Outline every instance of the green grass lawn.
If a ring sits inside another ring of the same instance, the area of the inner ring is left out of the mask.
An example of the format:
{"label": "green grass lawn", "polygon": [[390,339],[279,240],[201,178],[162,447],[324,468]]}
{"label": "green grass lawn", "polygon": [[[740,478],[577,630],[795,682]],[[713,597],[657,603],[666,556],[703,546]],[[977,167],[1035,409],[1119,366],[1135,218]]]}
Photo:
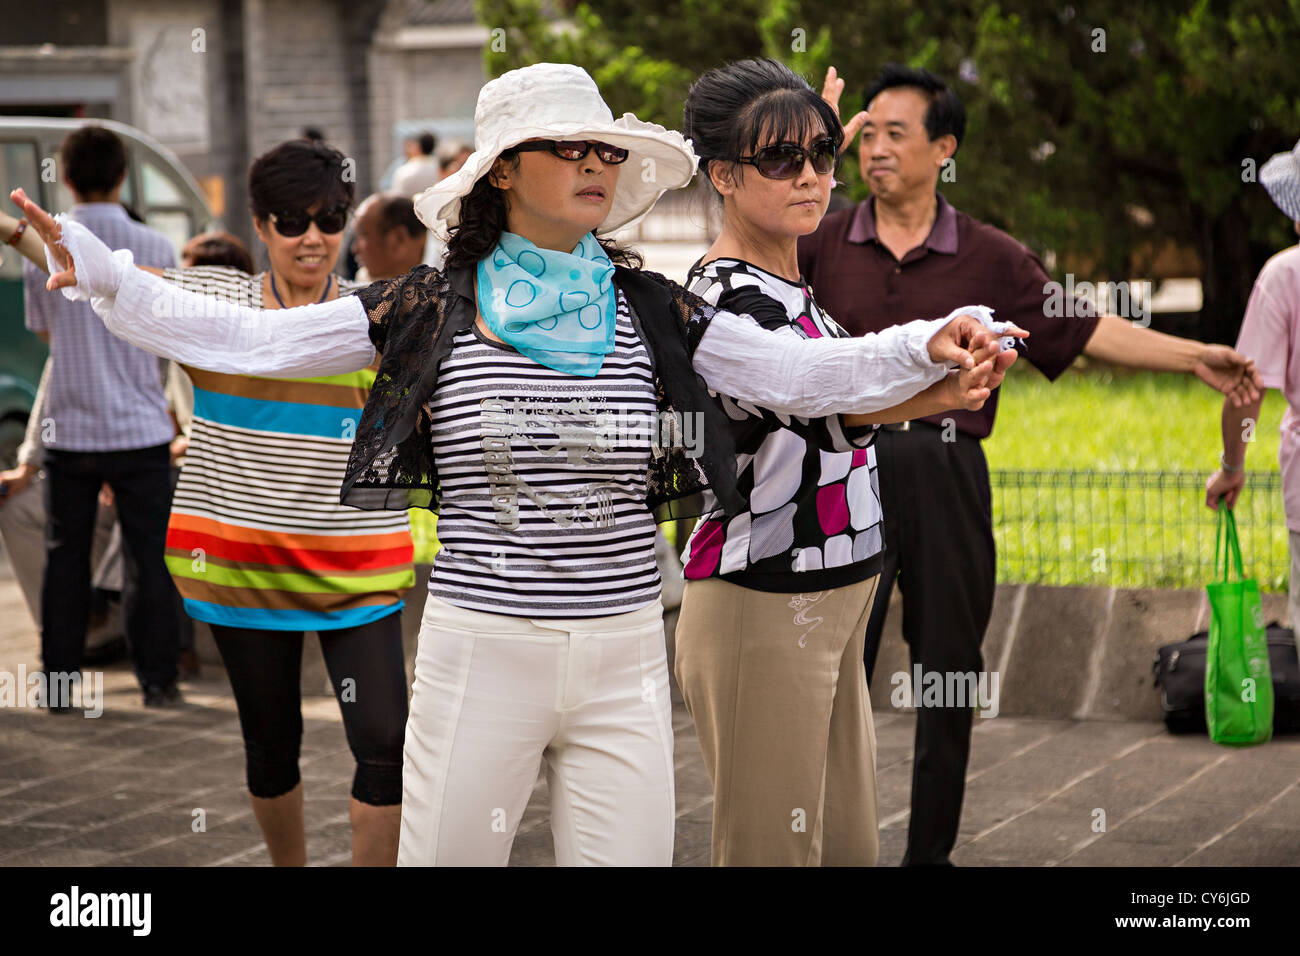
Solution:
{"label": "green grass lawn", "polygon": [[[1215,467],[1221,447],[1219,426],[1223,397],[1190,377],[1118,370],[1102,366],[1070,370],[1053,385],[1027,365],[1014,368],[1002,390],[995,431],[984,444],[994,485],[994,515],[1001,581],[1163,587],[1199,587],[1212,577],[1216,517],[1204,505],[1204,481]],[[1267,393],[1246,462],[1253,475],[1235,509],[1248,573],[1266,589],[1285,590],[1289,558],[1277,473],[1278,426],[1286,404],[1279,392]]]}
{"label": "green grass lawn", "polygon": [[[1191,376],[1129,371],[1095,364],[1089,370],[1071,369],[1053,384],[1023,361],[1015,364],[1001,390],[995,430],[984,445],[990,469],[1081,469],[1111,471],[1179,470],[1210,475],[1221,451],[1220,422],[1223,397]],[[1267,392],[1252,446],[1248,449],[1247,466],[1251,471],[1277,471],[1278,428],[1286,403],[1278,391]]]}

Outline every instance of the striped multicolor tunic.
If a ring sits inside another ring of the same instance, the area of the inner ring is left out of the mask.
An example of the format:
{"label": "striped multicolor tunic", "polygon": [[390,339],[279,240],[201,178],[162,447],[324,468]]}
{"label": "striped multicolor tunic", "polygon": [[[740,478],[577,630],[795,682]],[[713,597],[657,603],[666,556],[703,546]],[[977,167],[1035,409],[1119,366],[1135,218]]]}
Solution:
{"label": "striped multicolor tunic", "polygon": [[[194,412],[187,458],[173,499],[165,558],[191,617],[211,624],[273,630],[324,630],[363,625],[402,608],[401,595],[414,584],[412,542],[406,513],[359,510],[339,505],[339,491],[356,427],[375,373],[374,369],[302,380],[219,374],[184,365],[194,385]],[[164,277],[186,289],[261,309],[263,274],[251,276],[226,266],[167,270]],[[354,283],[340,282],[344,294],[360,287]]]}

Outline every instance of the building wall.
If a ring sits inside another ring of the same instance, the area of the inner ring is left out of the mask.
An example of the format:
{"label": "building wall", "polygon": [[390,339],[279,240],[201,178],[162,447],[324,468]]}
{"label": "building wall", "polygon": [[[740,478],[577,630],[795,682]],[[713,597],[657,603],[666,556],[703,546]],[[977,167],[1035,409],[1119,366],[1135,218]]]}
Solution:
{"label": "building wall", "polygon": [[322,129],[328,141],[347,156],[354,157],[357,144],[352,133],[352,103],[344,66],[349,53],[345,46],[338,4],[331,0],[311,5],[292,0],[246,0],[244,11],[245,77],[250,156],[255,156],[285,140],[297,137],[306,124]]}
{"label": "building wall", "polygon": [[481,41],[476,35],[484,32],[473,23],[454,23],[439,27],[426,25],[412,27],[407,24],[408,4],[403,0],[389,0],[372,40],[369,63],[370,93],[372,103],[370,139],[376,171],[382,175],[401,154],[396,130],[427,126],[441,137],[472,139],[473,119],[479,90],[488,78],[484,70]]}
{"label": "building wall", "polygon": [[[255,156],[312,125],[323,129],[329,142],[354,161],[358,197],[368,194],[398,156],[396,129],[429,124],[443,136],[469,134],[479,90],[486,81],[481,44],[483,30],[453,10],[444,23],[406,0],[105,0],[107,46],[88,22],[79,55],[63,47],[41,58],[31,46],[18,69],[0,57],[0,94],[8,83],[66,87],[73,100],[89,89],[97,99],[83,98],[89,113],[136,124],[172,149],[219,201],[226,226],[246,240],[254,239],[247,212],[246,181],[248,165]],[[638,241],[684,240],[673,200],[635,232]]]}
{"label": "building wall", "polygon": [[115,119],[129,109],[130,75],[133,52],[122,48],[99,46],[82,46],[43,48],[31,46],[9,47],[0,45],[0,112],[39,115],[70,116],[73,108],[83,108],[85,117]]}
{"label": "building wall", "polygon": [[369,112],[369,128],[367,132],[373,169],[367,184],[371,192],[377,187],[380,177],[396,157],[392,142],[392,131],[397,120],[396,90],[400,80],[400,53],[381,45],[374,45],[367,53]]}
{"label": "building wall", "polygon": [[313,125],[324,131],[327,141],[351,160],[359,195],[367,194],[376,175],[372,165],[366,52],[382,0],[109,0],[109,43],[134,50],[129,105],[117,118],[138,125],[172,148],[200,180],[217,177],[223,218],[228,228],[247,240],[254,240],[247,208],[247,167],[257,155]]}
{"label": "building wall", "polygon": [[242,121],[229,108],[231,58],[238,64],[243,40],[226,22],[226,5],[217,0],[109,0],[109,43],[134,50],[130,73],[130,90],[121,113],[112,118],[137,126],[174,151],[201,184],[215,177],[221,182],[211,193],[222,217],[227,219],[232,205],[238,210],[239,179],[244,166]]}
{"label": "building wall", "polygon": [[487,79],[483,65],[482,49],[474,47],[457,49],[409,50],[402,54],[400,63],[403,79],[397,104],[398,119],[448,118],[461,117],[473,119],[479,91]]}

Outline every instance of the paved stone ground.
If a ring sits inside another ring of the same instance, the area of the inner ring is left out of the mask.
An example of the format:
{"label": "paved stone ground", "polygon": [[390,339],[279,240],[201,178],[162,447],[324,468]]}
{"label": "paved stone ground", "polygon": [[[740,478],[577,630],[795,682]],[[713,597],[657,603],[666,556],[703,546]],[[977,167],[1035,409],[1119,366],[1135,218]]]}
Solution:
{"label": "paved stone ground", "polygon": [[[966,805],[954,862],[965,865],[1289,865],[1300,863],[1300,737],[1281,738],[1263,747],[1236,750],[1214,746],[1205,738],[1170,737],[1159,723],[1109,723],[1000,717],[976,722]],[[105,671],[105,709],[101,718],[58,717],[24,707],[0,709],[0,865],[269,865],[243,785],[243,751],[233,701],[221,670],[209,667],[203,678],[183,685],[189,706],[167,711],[144,710],[130,668],[120,664]],[[305,699],[303,757],[309,861],[314,865],[348,865],[349,859],[348,796],[353,765],[333,698]],[[877,715],[882,865],[897,865],[903,853],[908,817],[914,718],[906,713]],[[677,795],[676,865],[708,865],[711,792],[689,718],[675,696]],[[0,580],[0,672],[37,667],[36,635],[13,581]],[[511,855],[514,865],[552,865],[544,781],[539,780]],[[196,808],[206,813],[206,833],[191,830]],[[1099,811],[1105,811],[1105,832],[1093,832]]]}

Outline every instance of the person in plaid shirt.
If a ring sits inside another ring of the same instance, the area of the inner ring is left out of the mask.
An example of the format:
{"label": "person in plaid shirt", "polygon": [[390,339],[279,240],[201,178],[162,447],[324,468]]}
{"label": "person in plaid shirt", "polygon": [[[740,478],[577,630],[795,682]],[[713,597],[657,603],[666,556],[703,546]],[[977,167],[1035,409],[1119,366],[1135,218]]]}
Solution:
{"label": "person in plaid shirt", "polygon": [[[106,483],[114,493],[121,524],[125,563],[123,597],[128,641],[147,707],[180,703],[176,680],[178,651],[176,613],[164,553],[170,498],[170,442],[177,430],[168,412],[158,358],[111,335],[88,303],[73,302],[45,288],[46,274],[28,262],[24,274],[27,327],[49,343],[53,368],[41,431],[46,473],[46,568],[42,586],[42,659],[47,676],[79,673],[90,608],[90,556],[99,491]],[[118,201],[126,171],[126,150],[116,135],[102,127],[85,126],[69,134],[61,145],[61,168],[76,201],[70,214],[114,249],[129,248],[139,263],[160,268],[175,266],[175,252],[163,234],[133,221]],[[53,712],[70,711],[70,699],[50,697],[46,703]]]}

